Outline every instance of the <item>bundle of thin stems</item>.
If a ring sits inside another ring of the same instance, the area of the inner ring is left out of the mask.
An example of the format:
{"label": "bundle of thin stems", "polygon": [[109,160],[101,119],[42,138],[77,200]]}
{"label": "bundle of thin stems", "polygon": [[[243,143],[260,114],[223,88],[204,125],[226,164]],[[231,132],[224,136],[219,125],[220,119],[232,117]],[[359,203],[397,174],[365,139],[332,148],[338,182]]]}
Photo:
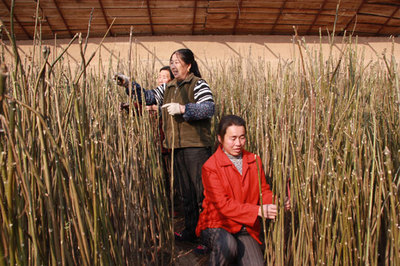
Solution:
{"label": "bundle of thin stems", "polygon": [[[81,51],[81,60],[78,67],[68,65],[67,48],[43,47],[39,37],[35,39],[32,60],[21,62],[12,30],[9,35],[12,48],[13,60],[8,70],[2,66],[0,76],[0,187],[1,231],[0,264],[51,265],[147,264],[164,265],[173,262],[173,231],[161,160],[157,116],[131,108],[127,114],[119,111],[119,101],[134,101],[112,80],[115,72],[130,73],[147,88],[154,88],[155,60],[146,65],[119,58],[105,67],[99,56],[98,68],[94,67],[93,55],[87,56],[86,49],[88,40],[76,35],[70,43],[78,41]],[[366,61],[352,38],[344,38],[339,55],[334,56],[335,43],[332,36],[330,52],[324,54],[322,49],[310,49],[304,41],[297,39],[293,45],[299,55],[288,61],[281,60],[277,66],[272,66],[262,59],[250,60],[251,54],[207,67],[203,74],[213,91],[216,107],[213,125],[217,124],[222,115],[231,113],[242,116],[247,122],[247,149],[259,155],[279,206],[279,213],[276,220],[268,222],[262,234],[266,262],[277,265],[297,265],[400,264],[400,208],[399,204],[400,132],[400,92],[397,61],[390,51],[374,61]],[[284,211],[284,200],[290,197],[291,211]]]}
{"label": "bundle of thin stems", "polygon": [[[158,117],[151,117],[145,112],[131,110],[127,114],[119,112],[119,102],[126,99],[112,80],[113,72],[111,68],[101,73],[96,73],[88,67],[94,55],[86,55],[86,40],[77,35],[70,42],[78,41],[81,49],[81,62],[78,68],[63,63],[68,46],[63,50],[41,46],[40,39],[34,45],[36,53],[30,63],[20,61],[17,49],[14,49],[14,64],[9,72],[3,68],[1,74],[0,157],[1,180],[0,184],[1,220],[1,232],[0,265],[95,265],[150,264],[161,265],[171,263],[172,226],[169,215],[160,156],[160,144],[158,140]],[[15,40],[10,33],[10,42],[16,47]]]}
{"label": "bundle of thin stems", "polygon": [[[280,208],[277,220],[269,223],[265,243],[266,262],[278,265],[305,265],[326,264],[330,265],[369,264],[373,265],[384,264],[395,265],[400,263],[399,238],[400,228],[399,181],[400,157],[400,127],[398,66],[394,56],[387,54],[374,61],[365,62],[352,38],[346,38],[338,57],[323,53],[322,49],[312,50],[301,39],[293,45],[300,55],[289,62],[281,61],[275,69],[261,60],[244,61],[239,60],[220,68],[211,79],[217,101],[217,121],[222,114],[232,113],[243,116],[247,122],[248,149],[260,155]],[[290,196],[292,210],[285,213],[283,206],[284,200]]]}

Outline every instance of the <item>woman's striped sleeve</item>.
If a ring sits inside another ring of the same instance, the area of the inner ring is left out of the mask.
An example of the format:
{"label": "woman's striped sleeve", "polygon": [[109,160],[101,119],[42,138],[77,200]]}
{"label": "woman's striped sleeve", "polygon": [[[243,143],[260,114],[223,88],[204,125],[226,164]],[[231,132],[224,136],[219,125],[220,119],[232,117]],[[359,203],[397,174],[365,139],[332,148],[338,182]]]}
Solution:
{"label": "woman's striped sleeve", "polygon": [[196,103],[199,103],[203,102],[208,101],[214,102],[212,93],[209,86],[204,80],[200,79],[196,84],[194,88],[194,98]]}

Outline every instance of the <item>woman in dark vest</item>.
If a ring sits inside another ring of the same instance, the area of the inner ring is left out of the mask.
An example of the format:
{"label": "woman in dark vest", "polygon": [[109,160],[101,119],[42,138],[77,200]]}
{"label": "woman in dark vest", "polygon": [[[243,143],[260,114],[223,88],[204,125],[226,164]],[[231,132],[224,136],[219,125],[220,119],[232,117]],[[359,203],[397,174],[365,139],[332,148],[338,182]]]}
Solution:
{"label": "woman in dark vest", "polygon": [[165,138],[163,145],[167,149],[174,149],[174,173],[178,181],[181,195],[183,200],[185,219],[185,229],[181,232],[176,232],[174,237],[178,240],[187,241],[194,241],[196,238],[195,231],[203,198],[203,187],[201,179],[201,169],[203,164],[211,155],[211,146],[213,142],[211,136],[211,117],[213,116],[215,107],[212,93],[207,83],[202,79],[192,51],[188,49],[179,49],[172,54],[170,58],[170,67],[175,78],[170,82],[160,85],[156,89],[143,91],[147,105],[155,104],[162,105],[162,119]]}

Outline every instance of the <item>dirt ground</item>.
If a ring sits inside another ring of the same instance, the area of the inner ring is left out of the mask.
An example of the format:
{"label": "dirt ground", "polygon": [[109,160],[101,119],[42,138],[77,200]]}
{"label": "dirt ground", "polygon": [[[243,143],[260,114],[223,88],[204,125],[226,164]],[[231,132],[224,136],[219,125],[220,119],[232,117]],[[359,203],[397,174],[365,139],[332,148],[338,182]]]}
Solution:
{"label": "dirt ground", "polygon": [[[199,254],[195,252],[195,248],[201,243],[199,242],[194,243],[188,242],[175,241],[175,261],[174,265],[178,265],[187,266],[187,265],[194,266],[200,266],[207,265],[208,259],[208,254]],[[174,227],[175,231],[180,231],[184,229],[184,222],[183,211],[179,209],[177,217],[174,220]]]}

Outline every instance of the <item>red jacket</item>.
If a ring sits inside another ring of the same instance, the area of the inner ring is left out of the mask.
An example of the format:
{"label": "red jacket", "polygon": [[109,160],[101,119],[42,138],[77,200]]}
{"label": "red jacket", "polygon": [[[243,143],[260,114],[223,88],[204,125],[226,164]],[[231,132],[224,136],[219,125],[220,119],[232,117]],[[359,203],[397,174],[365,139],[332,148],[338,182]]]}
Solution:
{"label": "red jacket", "polygon": [[260,243],[259,237],[260,229],[260,221],[257,219],[260,202],[259,195],[259,175],[261,178],[261,183],[263,199],[263,204],[271,204],[273,196],[268,184],[266,183],[265,176],[260,159],[257,155],[257,165],[256,163],[256,155],[244,150],[243,155],[242,176],[224,152],[220,146],[217,150],[202,167],[202,179],[204,187],[204,191],[203,210],[200,216],[195,235],[199,236],[201,231],[207,228],[222,228],[233,234],[239,232],[243,226],[246,226],[248,233]]}

